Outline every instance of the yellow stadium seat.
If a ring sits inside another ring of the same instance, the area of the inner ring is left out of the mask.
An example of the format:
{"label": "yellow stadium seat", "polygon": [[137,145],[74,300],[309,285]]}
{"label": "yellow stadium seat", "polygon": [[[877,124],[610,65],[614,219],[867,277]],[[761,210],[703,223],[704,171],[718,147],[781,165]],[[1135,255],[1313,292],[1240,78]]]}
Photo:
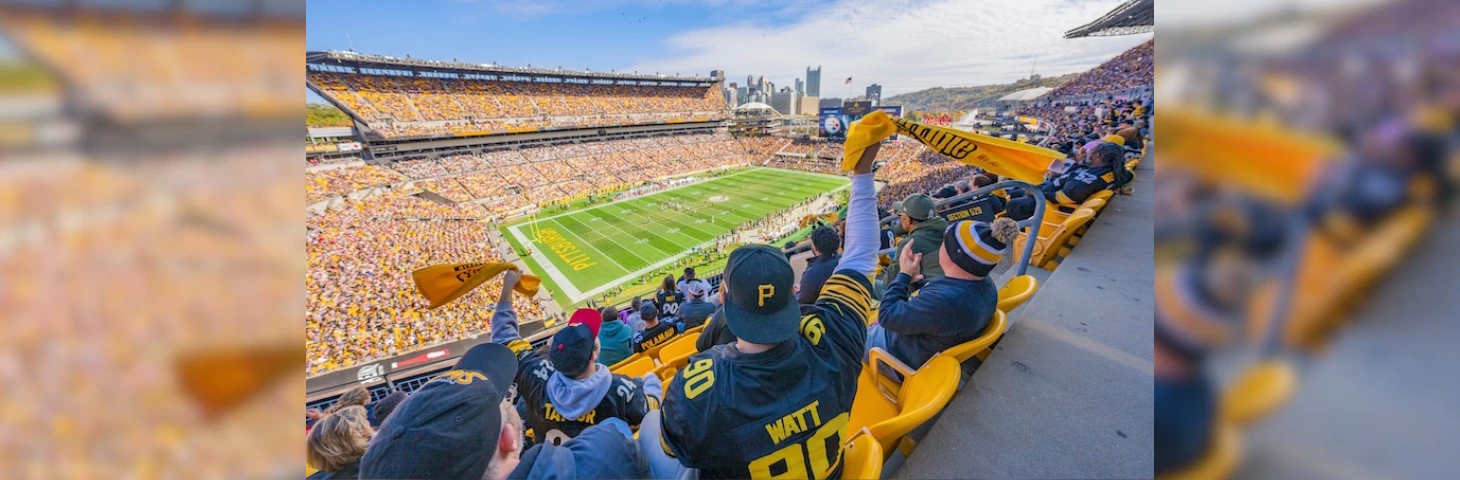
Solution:
{"label": "yellow stadium seat", "polygon": [[[1058,227],[1070,214],[1055,211],[1056,219],[1051,221],[1051,215],[1047,214],[1041,232],[1041,237],[1046,236],[1045,231],[1052,231]],[[1094,211],[1098,214],[1107,203],[1106,199],[1092,197],[1085,202],[1081,204],[1080,208],[1088,208]],[[1084,228],[1076,234],[1083,234]]]}
{"label": "yellow stadium seat", "polygon": [[665,347],[677,341],[681,337],[677,335],[666,341],[665,342],[650,348],[639,354],[652,360],[655,366],[659,366],[659,352]]}
{"label": "yellow stadium seat", "polygon": [[[914,370],[892,357],[884,349],[874,348],[871,353],[872,361],[869,367],[863,369],[858,379],[858,390],[852,409],[847,431],[856,431],[867,428],[883,450],[883,460],[906,435],[941,411],[956,391],[961,371],[959,362],[951,356],[937,354],[920,369]],[[904,375],[905,381],[895,394],[880,387],[879,371],[883,364]]]}
{"label": "yellow stadium seat", "polygon": [[702,325],[685,330],[681,335],[692,335],[697,336],[707,325],[708,321],[707,323]]}
{"label": "yellow stadium seat", "polygon": [[1032,276],[1027,274],[1018,276],[1008,281],[999,291],[997,309],[1003,312],[1011,312],[1029,300],[1038,288],[1038,281]]}
{"label": "yellow stadium seat", "polygon": [[1210,450],[1195,464],[1184,470],[1160,476],[1157,480],[1223,480],[1229,478],[1239,465],[1241,458],[1242,441],[1236,427],[1218,422]]}
{"label": "yellow stadium seat", "polygon": [[669,382],[676,373],[680,367],[669,365],[662,365],[653,369],[653,373],[664,382]]}
{"label": "yellow stadium seat", "polygon": [[610,368],[612,373],[619,374],[631,377],[640,377],[654,370],[656,366],[653,358],[645,355],[636,355]]}
{"label": "yellow stadium seat", "polygon": [[[1036,239],[1031,258],[1030,265],[1042,268],[1053,269],[1052,261],[1066,244],[1073,233],[1091,220],[1095,214],[1092,210],[1082,208],[1067,218],[1046,237],[1042,230],[1040,237]],[[1021,232],[1014,242],[1015,262],[1020,261],[1023,254],[1024,244],[1028,236],[1026,232]]]}
{"label": "yellow stadium seat", "polygon": [[846,442],[843,457],[844,465],[841,478],[857,480],[877,479],[881,477],[885,456],[880,445],[868,429],[864,428],[852,435],[850,440]]}
{"label": "yellow stadium seat", "polygon": [[676,369],[682,367],[687,364],[690,357],[698,352],[696,342],[700,334],[696,332],[692,334],[683,334],[677,339],[669,342],[659,350],[658,354],[659,364],[663,367],[670,367]]}
{"label": "yellow stadium seat", "polygon": [[944,350],[941,354],[955,358],[959,364],[967,361],[980,352],[985,350],[1002,336],[1008,326],[1005,312],[1001,310],[995,310],[994,314],[984,332],[976,338],[969,341]]}
{"label": "yellow stadium seat", "polygon": [[1223,392],[1221,408],[1223,422],[1236,427],[1245,427],[1260,419],[1265,418],[1286,403],[1295,392],[1297,383],[1297,374],[1288,362],[1268,360],[1252,366],[1246,371],[1231,385]]}
{"label": "yellow stadium seat", "polygon": [[[314,473],[318,472],[318,470],[311,466],[307,465],[306,466],[306,477],[307,477],[314,474]],[[880,464],[879,462],[879,466],[880,468]]]}

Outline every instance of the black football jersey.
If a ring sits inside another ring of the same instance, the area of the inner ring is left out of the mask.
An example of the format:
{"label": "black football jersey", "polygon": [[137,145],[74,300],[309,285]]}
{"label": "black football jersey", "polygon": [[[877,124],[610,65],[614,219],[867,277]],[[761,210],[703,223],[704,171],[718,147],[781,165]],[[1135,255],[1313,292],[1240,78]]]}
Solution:
{"label": "black football jersey", "polygon": [[677,292],[672,292],[659,291],[656,295],[656,305],[658,306],[661,319],[673,317],[677,317],[680,305],[683,300]]}
{"label": "black football jersey", "polygon": [[872,287],[866,275],[850,271],[838,271],[827,280],[815,305],[803,305],[799,337],[756,355],[741,353],[734,344],[720,345],[691,357],[688,365],[677,372],[667,387],[662,412],[661,447],[688,467],[700,469],[700,478],[834,478],[840,476],[843,433],[848,424],[862,363]]}
{"label": "black football jersey", "polygon": [[548,380],[556,370],[550,361],[537,353],[530,343],[519,338],[506,344],[517,356],[519,368],[516,378],[517,391],[521,397],[527,413],[524,419],[527,427],[534,431],[534,441],[560,444],[567,439],[575,437],[585,429],[612,417],[620,418],[632,426],[638,426],[648,411],[658,408],[658,399],[645,395],[642,380],[621,375],[614,375],[607,393],[594,409],[576,419],[565,418],[552,403],[546,393]]}
{"label": "black football jersey", "polygon": [[656,326],[635,334],[632,339],[634,353],[641,353],[666,343],[677,337],[679,332],[675,324],[664,322],[659,322]]}

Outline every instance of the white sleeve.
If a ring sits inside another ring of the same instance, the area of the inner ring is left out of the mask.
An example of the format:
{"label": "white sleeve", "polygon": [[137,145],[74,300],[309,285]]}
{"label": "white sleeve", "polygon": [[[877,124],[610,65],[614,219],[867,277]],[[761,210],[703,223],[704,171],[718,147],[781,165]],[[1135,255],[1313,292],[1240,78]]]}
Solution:
{"label": "white sleeve", "polygon": [[878,222],[876,210],[876,194],[872,173],[852,176],[851,192],[849,201],[848,216],[845,229],[846,237],[843,255],[835,270],[852,270],[869,275],[874,271],[876,264],[875,252],[880,244]]}

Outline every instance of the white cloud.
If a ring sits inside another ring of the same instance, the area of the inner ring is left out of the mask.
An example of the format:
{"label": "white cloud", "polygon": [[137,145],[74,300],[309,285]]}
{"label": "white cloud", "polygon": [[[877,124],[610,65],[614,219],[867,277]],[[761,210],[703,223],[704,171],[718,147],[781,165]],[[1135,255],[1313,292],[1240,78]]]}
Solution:
{"label": "white cloud", "polygon": [[679,33],[668,40],[671,52],[668,57],[640,62],[619,71],[705,73],[715,69],[727,70],[727,81],[743,81],[747,74],[765,75],[779,87],[793,85],[793,78],[804,78],[806,66],[822,65],[822,96],[846,96],[845,78],[851,76],[858,95],[868,83],[882,84],[884,97],[932,87],[973,86],[1008,82],[1027,76],[1036,57],[1040,75],[1056,75],[1086,70],[1151,38],[1152,34],[1066,40],[1062,33],[1095,19],[1119,5],[1123,0],[1096,0],[1078,3],[1070,0],[967,1],[951,0],[895,0],[875,2],[840,0],[835,4],[804,13],[785,26],[768,27],[752,18],[722,26]]}

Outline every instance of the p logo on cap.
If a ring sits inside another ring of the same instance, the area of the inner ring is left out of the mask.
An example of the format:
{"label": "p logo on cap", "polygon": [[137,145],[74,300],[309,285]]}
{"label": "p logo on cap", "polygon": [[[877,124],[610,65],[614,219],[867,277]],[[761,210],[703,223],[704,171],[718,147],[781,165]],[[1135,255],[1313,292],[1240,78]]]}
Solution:
{"label": "p logo on cap", "polygon": [[758,294],[758,305],[763,307],[765,304],[765,300],[774,296],[775,290],[774,285],[767,284],[759,285]]}

